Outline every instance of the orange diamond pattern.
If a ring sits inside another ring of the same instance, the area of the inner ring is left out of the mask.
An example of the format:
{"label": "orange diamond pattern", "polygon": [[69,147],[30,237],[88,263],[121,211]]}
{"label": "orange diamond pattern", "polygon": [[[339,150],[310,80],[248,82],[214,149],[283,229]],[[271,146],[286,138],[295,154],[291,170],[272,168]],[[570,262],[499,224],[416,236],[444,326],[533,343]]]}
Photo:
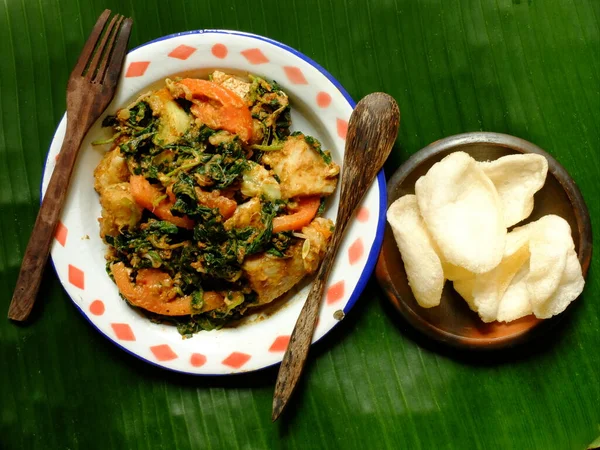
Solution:
{"label": "orange diamond pattern", "polygon": [[345,289],[345,284],[343,280],[330,286],[327,292],[327,304],[332,304],[337,302],[343,298]]}
{"label": "orange diamond pattern", "polygon": [[248,362],[251,358],[251,356],[247,354],[239,352],[233,352],[226,358],[221,362],[225,365],[236,369],[241,367]]}
{"label": "orange diamond pattern", "polygon": [[128,324],[122,323],[112,323],[111,326],[116,336],[119,340],[128,341],[135,341],[136,339],[134,334],[131,328]]}
{"label": "orange diamond pattern", "polygon": [[150,349],[158,361],[167,361],[175,359],[179,356],[171,349],[169,345],[165,344],[159,345],[150,347]]}
{"label": "orange diamond pattern", "polygon": [[248,49],[241,52],[241,53],[251,64],[256,65],[266,63],[270,61],[263,53],[260,49],[256,48],[251,48],[253,49]]}
{"label": "orange diamond pattern", "polygon": [[185,60],[189,58],[197,49],[193,47],[185,45],[180,45],[168,54],[169,57],[176,58],[181,60]]}
{"label": "orange diamond pattern", "polygon": [[55,233],[55,238],[60,244],[60,245],[64,247],[66,245],[66,241],[68,232],[67,228],[59,221],[56,228]]}
{"label": "orange diamond pattern", "polygon": [[352,265],[356,264],[361,258],[364,252],[364,247],[363,243],[362,238],[358,237],[350,247],[348,251],[349,263]]}
{"label": "orange diamond pattern", "polygon": [[308,83],[302,72],[298,67],[290,66],[284,66],[284,71],[289,80],[294,84],[308,84]]}
{"label": "orange diamond pattern", "polygon": [[283,352],[286,350],[290,340],[290,336],[288,335],[283,335],[276,338],[269,349],[270,352]]}
{"label": "orange diamond pattern", "polygon": [[150,63],[149,61],[142,61],[138,62],[132,62],[128,67],[126,72],[125,77],[138,77],[143,75],[148,67]]}
{"label": "orange diamond pattern", "polygon": [[78,288],[83,290],[85,285],[84,280],[84,272],[78,268],[72,265],[68,265],[68,279],[71,284]]}

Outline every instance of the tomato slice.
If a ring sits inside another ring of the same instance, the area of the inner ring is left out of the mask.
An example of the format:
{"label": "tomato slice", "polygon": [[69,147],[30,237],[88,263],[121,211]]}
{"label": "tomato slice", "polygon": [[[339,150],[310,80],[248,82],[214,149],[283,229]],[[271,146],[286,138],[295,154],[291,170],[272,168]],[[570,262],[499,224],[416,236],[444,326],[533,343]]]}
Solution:
{"label": "tomato slice", "polygon": [[219,195],[214,191],[208,192],[197,189],[196,192],[198,199],[199,203],[210,208],[218,208],[220,213],[224,219],[228,219],[234,214],[237,207],[237,203],[233,200],[223,196]]}
{"label": "tomato slice", "polygon": [[287,215],[273,218],[273,233],[286,231],[299,230],[305,226],[309,225],[316,214],[320,205],[320,196],[312,196],[298,199],[298,207],[294,213]]}
{"label": "tomato slice", "polygon": [[[172,287],[172,279],[168,274],[157,269],[140,269],[137,274],[136,283],[132,282],[130,278],[130,271],[123,263],[119,262],[111,265],[111,270],[120,293],[133,305],[154,313],[163,315],[178,316],[194,314],[198,312],[191,307],[191,296],[176,297],[175,291]],[[224,303],[224,298],[219,292],[209,291],[203,293],[204,305],[200,312],[205,312],[222,307]]]}
{"label": "tomato slice", "polygon": [[[237,207],[237,203],[233,200],[220,195],[216,191],[208,192],[204,191],[198,188],[195,188],[195,193],[200,204],[210,208],[217,208],[222,216],[226,219],[230,218],[234,213]],[[172,185],[167,188],[167,195],[173,204],[176,200],[175,195],[172,190]]]}
{"label": "tomato slice", "polygon": [[191,230],[194,226],[194,221],[186,216],[182,217],[174,216],[170,210],[174,203],[168,198],[157,201],[162,195],[161,191],[157,188],[149,183],[142,175],[132,175],[130,178],[130,185],[131,193],[136,203],[142,207],[150,211],[161,219],[172,223],[177,226]]}
{"label": "tomato slice", "polygon": [[238,135],[242,141],[247,143],[252,136],[253,126],[251,112],[243,99],[234,92],[222,86],[210,81],[198,79],[186,78],[172,85],[182,87],[180,95],[194,103],[190,111],[205,124],[211,128],[225,130]]}

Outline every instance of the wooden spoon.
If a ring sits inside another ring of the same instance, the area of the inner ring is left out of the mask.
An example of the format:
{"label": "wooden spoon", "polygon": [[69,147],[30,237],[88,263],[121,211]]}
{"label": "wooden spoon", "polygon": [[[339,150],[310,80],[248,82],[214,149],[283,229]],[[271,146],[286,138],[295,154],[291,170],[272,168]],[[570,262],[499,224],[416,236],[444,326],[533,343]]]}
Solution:
{"label": "wooden spoon", "polygon": [[363,98],[356,106],[350,118],[347,134],[336,228],[329,247],[310,292],[297,321],[278,373],[273,402],[272,421],[277,420],[290,398],[301,375],[312,339],[325,286],[346,227],[367,190],[384,164],[390,153],[397,136],[400,117],[398,105],[392,97],[384,93],[372,93]]}

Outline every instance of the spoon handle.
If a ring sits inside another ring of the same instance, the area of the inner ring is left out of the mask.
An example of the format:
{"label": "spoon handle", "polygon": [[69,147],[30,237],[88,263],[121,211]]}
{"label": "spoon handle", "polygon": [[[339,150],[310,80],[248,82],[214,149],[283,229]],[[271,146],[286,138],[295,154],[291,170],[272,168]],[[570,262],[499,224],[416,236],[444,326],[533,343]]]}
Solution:
{"label": "spoon handle", "polygon": [[272,419],[274,421],[278,418],[289,400],[301,375],[312,339],[325,286],[347,225],[368,188],[376,177],[390,153],[397,136],[400,117],[398,105],[392,97],[383,93],[372,93],[363,98],[356,106],[349,120],[341,181],[340,194],[336,228],[331,239],[330,247],[326,254],[295,326],[287,349],[280,367],[274,393]]}
{"label": "spoon handle", "polygon": [[276,420],[284,409],[296,386],[304,367],[312,340],[326,283],[336,255],[343,237],[345,227],[348,221],[344,219],[343,223],[338,223],[328,250],[321,264],[310,291],[298,318],[280,367],[274,393],[272,412],[272,421]]}

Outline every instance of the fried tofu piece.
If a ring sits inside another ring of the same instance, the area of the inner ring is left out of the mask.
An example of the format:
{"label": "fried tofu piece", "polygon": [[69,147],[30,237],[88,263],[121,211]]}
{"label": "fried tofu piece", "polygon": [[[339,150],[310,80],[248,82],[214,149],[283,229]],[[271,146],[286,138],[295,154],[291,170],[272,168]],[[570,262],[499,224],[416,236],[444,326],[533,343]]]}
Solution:
{"label": "fried tofu piece", "polygon": [[117,146],[114,149],[106,153],[103,158],[94,171],[94,180],[95,178],[94,188],[98,193],[102,193],[104,189],[112,185],[128,181],[130,174],[128,170],[127,164],[125,159]]}
{"label": "fried tofu piece", "polygon": [[243,179],[240,190],[245,195],[251,197],[258,197],[263,196],[272,201],[280,199],[281,195],[279,184],[275,179],[262,165],[249,161],[248,162],[248,167],[243,173]]}
{"label": "fried tofu piece", "polygon": [[242,265],[243,274],[248,281],[250,286],[258,295],[258,304],[262,305],[271,302],[289,290],[306,276],[316,271],[325,254],[328,242],[332,234],[333,224],[331,220],[323,218],[316,218],[313,222],[302,230],[305,240],[294,243],[287,252],[291,255],[285,259],[265,253],[256,254],[247,258]]}
{"label": "fried tofu piece", "polygon": [[252,84],[237,77],[233,75],[227,74],[217,70],[212,73],[212,81],[232,91],[245,101],[248,101],[248,95],[250,91]]}
{"label": "fried tofu piece", "polygon": [[289,136],[283,146],[282,150],[268,152],[263,155],[262,162],[270,167],[280,181],[281,198],[287,199],[299,196],[327,196],[333,193],[336,187],[340,168],[335,162],[326,163],[322,156],[306,142],[304,135]]}
{"label": "fried tofu piece", "polygon": [[117,236],[122,229],[135,227],[141,219],[143,209],[136,203],[130,191],[130,185],[126,182],[109,185],[102,192],[100,196],[100,201],[102,208],[102,216],[99,220],[100,226],[100,234],[103,239],[106,235]]}
{"label": "fried tofu piece", "polygon": [[262,214],[261,216],[262,207],[259,198],[255,197],[238,206],[235,211],[232,217],[225,221],[224,226],[227,230],[230,230],[236,228],[240,229],[249,226],[256,228],[264,228],[262,221]]}
{"label": "fried tofu piece", "polygon": [[155,142],[164,145],[170,144],[179,140],[188,130],[192,123],[192,117],[185,112],[174,99],[170,92],[166,87],[151,94],[144,99],[150,106],[154,116],[159,116],[160,119],[157,133],[154,138]]}

